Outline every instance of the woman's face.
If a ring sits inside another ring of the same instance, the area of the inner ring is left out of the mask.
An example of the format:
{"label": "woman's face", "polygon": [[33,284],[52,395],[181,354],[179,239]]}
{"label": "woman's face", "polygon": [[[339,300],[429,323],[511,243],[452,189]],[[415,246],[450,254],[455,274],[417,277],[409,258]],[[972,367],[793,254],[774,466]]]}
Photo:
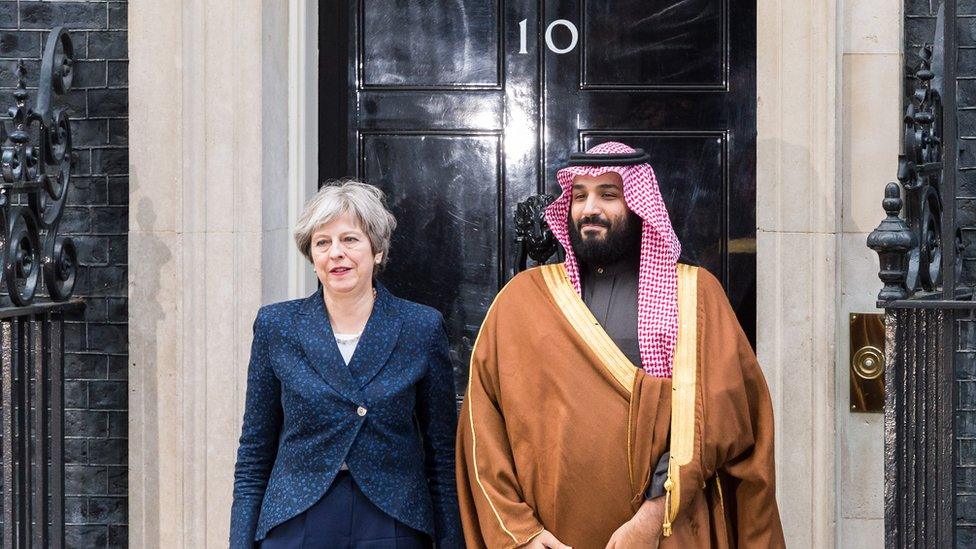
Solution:
{"label": "woman's face", "polygon": [[325,291],[334,295],[340,295],[366,291],[371,288],[374,269],[382,254],[374,254],[369,240],[354,216],[347,212],[320,226],[313,233],[311,241],[311,254],[316,274],[322,284]]}

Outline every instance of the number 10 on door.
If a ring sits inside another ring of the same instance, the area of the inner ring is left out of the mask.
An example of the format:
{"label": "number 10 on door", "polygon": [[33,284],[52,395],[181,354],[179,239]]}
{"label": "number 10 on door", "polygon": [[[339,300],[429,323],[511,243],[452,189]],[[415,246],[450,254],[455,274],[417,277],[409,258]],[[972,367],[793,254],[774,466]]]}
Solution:
{"label": "number 10 on door", "polygon": [[[578,30],[573,22],[563,19],[558,19],[551,22],[546,29],[544,39],[549,50],[557,54],[563,54],[571,52],[576,46],[578,42]],[[570,33],[571,39],[568,46],[560,48],[553,42],[553,30],[560,26],[565,27]],[[520,40],[520,45],[519,54],[528,54],[527,45],[527,18],[519,22]]]}

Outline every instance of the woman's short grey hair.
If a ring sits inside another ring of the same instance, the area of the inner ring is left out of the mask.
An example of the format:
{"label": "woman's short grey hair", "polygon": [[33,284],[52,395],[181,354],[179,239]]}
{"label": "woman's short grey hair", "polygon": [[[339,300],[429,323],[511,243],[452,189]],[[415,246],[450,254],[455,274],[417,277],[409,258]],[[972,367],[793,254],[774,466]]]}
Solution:
{"label": "woman's short grey hair", "polygon": [[374,254],[382,252],[382,260],[378,270],[385,266],[388,258],[391,236],[396,227],[396,220],[386,207],[384,193],[377,187],[352,179],[326,181],[316,195],[309,200],[298,220],[294,232],[294,239],[301,253],[311,262],[311,241],[313,233],[319,227],[346,213],[352,214],[369,240]]}

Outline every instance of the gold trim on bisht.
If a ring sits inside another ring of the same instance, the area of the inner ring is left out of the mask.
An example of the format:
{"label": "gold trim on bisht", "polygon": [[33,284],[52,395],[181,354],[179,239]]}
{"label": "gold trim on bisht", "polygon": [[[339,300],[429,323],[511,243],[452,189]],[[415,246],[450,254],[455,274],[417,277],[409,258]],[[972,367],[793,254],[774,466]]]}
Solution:
{"label": "gold trim on bisht", "polygon": [[665,483],[666,496],[663,535],[668,538],[672,533],[672,525],[680,507],[680,467],[687,464],[692,460],[694,451],[697,360],[697,268],[688,265],[678,264],[678,294],[679,328],[672,369],[672,398],[670,456],[668,467],[668,477]]}
{"label": "gold trim on bisht", "polygon": [[544,280],[557,305],[570,323],[616,381],[625,390],[628,395],[632,394],[637,369],[613,341],[600,324],[577,293],[567,275],[563,263],[548,264],[541,267]]}

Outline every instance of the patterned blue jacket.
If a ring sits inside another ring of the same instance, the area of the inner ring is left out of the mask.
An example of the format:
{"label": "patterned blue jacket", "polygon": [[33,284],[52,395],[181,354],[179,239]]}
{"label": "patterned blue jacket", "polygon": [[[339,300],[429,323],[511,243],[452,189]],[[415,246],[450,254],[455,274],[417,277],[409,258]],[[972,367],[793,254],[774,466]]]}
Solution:
{"label": "patterned blue jacket", "polygon": [[428,307],[397,298],[378,283],[376,303],[348,367],[337,347],[320,290],[307,298],[264,306],[257,314],[247,380],[246,404],[235,472],[230,538],[231,548],[253,548],[273,527],[303,512],[323,496],[344,461],[361,489],[376,506],[402,523],[429,534],[439,547],[462,547],[454,471],[456,414],[452,368],[441,314]]}

